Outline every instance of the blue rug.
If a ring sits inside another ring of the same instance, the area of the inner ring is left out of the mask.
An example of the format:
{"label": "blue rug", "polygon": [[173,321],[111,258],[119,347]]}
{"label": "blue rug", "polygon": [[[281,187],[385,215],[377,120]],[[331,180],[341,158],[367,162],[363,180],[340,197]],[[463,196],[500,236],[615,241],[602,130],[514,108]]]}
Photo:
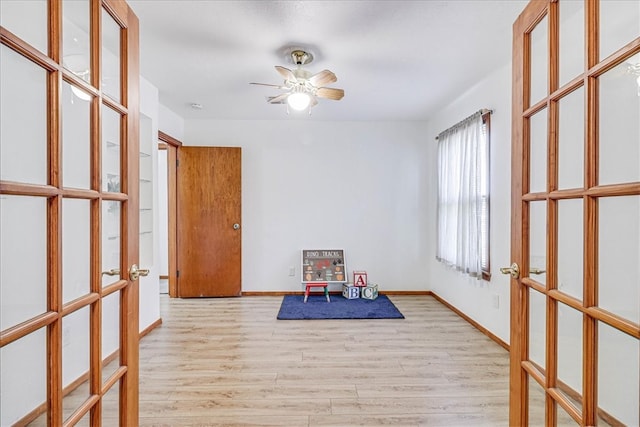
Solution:
{"label": "blue rug", "polygon": [[285,320],[324,319],[404,319],[403,315],[385,295],[380,295],[374,300],[369,300],[360,298],[348,300],[341,295],[330,295],[331,302],[327,302],[324,295],[310,295],[306,305],[303,301],[305,296],[301,295],[285,295],[276,319]]}

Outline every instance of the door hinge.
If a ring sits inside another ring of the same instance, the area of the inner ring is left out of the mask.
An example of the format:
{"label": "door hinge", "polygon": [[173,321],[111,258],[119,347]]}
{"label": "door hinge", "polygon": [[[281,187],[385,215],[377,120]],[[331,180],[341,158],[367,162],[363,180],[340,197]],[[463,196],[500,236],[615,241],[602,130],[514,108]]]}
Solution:
{"label": "door hinge", "polygon": [[180,271],[178,270],[177,269],[176,277],[179,277],[180,275]]}
{"label": "door hinge", "polygon": [[179,161],[180,160],[176,159],[176,167],[179,167]]}

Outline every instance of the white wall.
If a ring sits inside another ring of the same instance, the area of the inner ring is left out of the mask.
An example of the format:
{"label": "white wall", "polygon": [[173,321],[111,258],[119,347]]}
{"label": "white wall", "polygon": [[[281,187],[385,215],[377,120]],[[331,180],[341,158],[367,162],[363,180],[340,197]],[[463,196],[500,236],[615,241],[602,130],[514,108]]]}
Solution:
{"label": "white wall", "polygon": [[[344,248],[348,271],[363,270],[368,272],[370,281],[379,284],[381,290],[427,290],[427,275],[424,267],[426,243],[420,232],[425,216],[419,205],[427,186],[421,180],[419,148],[424,142],[426,125],[421,122],[323,122],[285,118],[281,121],[220,121],[192,120],[185,123],[184,145],[207,146],[236,146],[242,149],[242,291],[296,291],[301,289],[300,266],[300,251],[304,248]],[[295,277],[288,276],[290,267],[295,267]]]}
{"label": "white wall", "polygon": [[172,137],[182,142],[184,137],[185,120],[163,105],[159,105],[158,110],[159,130]]}
{"label": "white wall", "polygon": [[[509,64],[480,79],[476,85],[442,108],[429,121],[422,156],[426,159],[424,180],[429,186],[425,210],[427,240],[429,244],[424,269],[429,278],[428,285],[431,290],[507,343],[509,342],[509,278],[500,274],[498,267],[510,265],[510,240],[511,130],[511,68]],[[446,267],[435,260],[437,182],[436,167],[436,135],[482,108],[494,109],[491,119],[490,171],[490,257],[492,276],[491,281],[476,280]]]}

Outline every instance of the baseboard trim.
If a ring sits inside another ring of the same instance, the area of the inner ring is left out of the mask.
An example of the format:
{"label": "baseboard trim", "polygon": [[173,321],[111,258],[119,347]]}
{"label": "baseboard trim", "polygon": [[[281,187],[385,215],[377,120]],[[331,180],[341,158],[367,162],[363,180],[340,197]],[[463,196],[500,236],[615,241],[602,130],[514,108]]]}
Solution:
{"label": "baseboard trim", "polygon": [[[297,295],[304,295],[304,291],[243,291],[241,296],[274,296]],[[380,291],[379,294],[392,295],[432,295],[432,291],[407,291],[391,290],[389,291]],[[309,295],[324,295],[324,292],[312,291]],[[329,294],[332,295],[340,295],[342,291],[330,291]]]}
{"label": "baseboard trim", "polygon": [[[27,426],[47,411],[47,402],[45,402],[40,405],[13,424],[13,427],[20,427]],[[68,395],[84,383],[89,380],[89,372],[86,372],[81,375],[75,380],[62,389],[62,393],[63,397]],[[116,350],[105,358],[102,363],[105,365],[109,364],[119,356],[119,350]]]}
{"label": "baseboard trim", "polygon": [[154,329],[162,324],[162,318],[159,318],[154,322],[142,331],[141,331],[139,335],[139,339],[141,339],[147,335]]}
{"label": "baseboard trim", "polygon": [[390,295],[396,295],[400,296],[402,295],[413,296],[411,295],[420,296],[431,296],[433,295],[431,291],[412,291],[392,290],[384,290],[386,291],[382,291],[378,292],[381,294]]}
{"label": "baseboard trim", "polygon": [[439,302],[465,320],[477,329],[495,342],[509,352],[510,346],[504,341],[484,327],[472,319],[462,312],[435,293],[430,291],[431,295]]}
{"label": "baseboard trim", "polygon": [[34,421],[41,415],[47,411],[47,402],[44,402],[33,410],[20,419],[14,424],[11,426],[16,427],[26,427]]}

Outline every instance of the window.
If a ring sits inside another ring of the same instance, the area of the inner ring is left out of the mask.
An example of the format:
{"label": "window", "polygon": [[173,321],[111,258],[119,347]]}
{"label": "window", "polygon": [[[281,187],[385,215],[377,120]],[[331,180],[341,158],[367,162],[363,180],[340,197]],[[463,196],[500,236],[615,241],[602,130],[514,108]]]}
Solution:
{"label": "window", "polygon": [[438,138],[438,189],[437,212],[437,236],[436,259],[472,277],[490,279],[489,240],[489,151],[490,129],[490,111],[482,110],[440,134]]}

